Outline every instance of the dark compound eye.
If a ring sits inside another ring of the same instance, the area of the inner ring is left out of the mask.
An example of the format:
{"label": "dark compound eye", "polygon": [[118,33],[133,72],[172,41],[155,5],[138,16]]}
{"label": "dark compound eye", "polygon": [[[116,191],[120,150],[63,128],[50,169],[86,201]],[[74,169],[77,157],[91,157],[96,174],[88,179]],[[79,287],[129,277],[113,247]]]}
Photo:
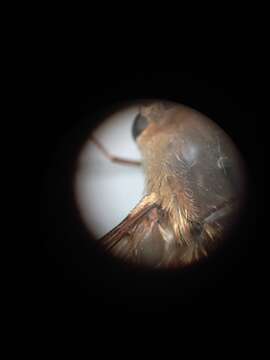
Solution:
{"label": "dark compound eye", "polygon": [[148,121],[147,120],[143,115],[139,114],[135,117],[132,128],[132,135],[134,139],[135,141],[136,139],[148,125]]}

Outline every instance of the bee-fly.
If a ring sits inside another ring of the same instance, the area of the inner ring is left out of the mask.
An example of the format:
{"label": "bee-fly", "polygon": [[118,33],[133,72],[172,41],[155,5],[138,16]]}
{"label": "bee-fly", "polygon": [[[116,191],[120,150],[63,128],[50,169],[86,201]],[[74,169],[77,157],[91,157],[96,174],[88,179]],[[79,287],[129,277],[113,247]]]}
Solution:
{"label": "bee-fly", "polygon": [[[166,268],[187,266],[205,257],[217,247],[228,232],[238,216],[244,193],[244,173],[242,160],[236,148],[230,139],[222,129],[207,117],[192,109],[172,102],[148,101],[143,104],[134,120],[132,134],[141,152],[145,178],[145,195],[137,205],[123,221],[99,241],[107,251],[129,263],[152,268]],[[95,140],[100,149],[107,155],[105,148]],[[112,160],[128,163],[131,161],[118,159],[113,157]]]}

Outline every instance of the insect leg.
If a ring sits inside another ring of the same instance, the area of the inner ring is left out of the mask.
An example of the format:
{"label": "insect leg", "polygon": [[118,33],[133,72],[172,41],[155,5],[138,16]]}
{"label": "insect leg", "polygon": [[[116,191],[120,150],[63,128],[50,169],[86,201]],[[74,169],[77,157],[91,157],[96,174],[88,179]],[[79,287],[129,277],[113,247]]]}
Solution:
{"label": "insect leg", "polygon": [[98,139],[96,139],[92,134],[90,138],[90,139],[100,150],[106,158],[113,162],[118,163],[124,165],[132,165],[139,166],[141,165],[141,161],[126,159],[115,156],[109,153],[105,147],[100,143]]}

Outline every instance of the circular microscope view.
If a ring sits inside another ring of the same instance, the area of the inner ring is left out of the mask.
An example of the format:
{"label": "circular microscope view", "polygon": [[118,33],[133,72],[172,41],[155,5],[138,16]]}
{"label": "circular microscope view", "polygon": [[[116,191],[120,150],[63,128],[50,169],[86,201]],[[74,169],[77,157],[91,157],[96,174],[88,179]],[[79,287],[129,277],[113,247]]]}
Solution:
{"label": "circular microscope view", "polygon": [[230,138],[215,122],[193,109],[177,103],[157,100],[146,100],[123,105],[118,111],[114,112],[92,133],[82,149],[78,160],[75,181],[76,200],[82,219],[89,230],[97,239],[98,243],[108,254],[121,260],[126,263],[150,269],[179,268],[187,266],[209,257],[229,235],[231,230],[239,219],[245,194],[245,184],[246,178],[243,161],[236,147]]}

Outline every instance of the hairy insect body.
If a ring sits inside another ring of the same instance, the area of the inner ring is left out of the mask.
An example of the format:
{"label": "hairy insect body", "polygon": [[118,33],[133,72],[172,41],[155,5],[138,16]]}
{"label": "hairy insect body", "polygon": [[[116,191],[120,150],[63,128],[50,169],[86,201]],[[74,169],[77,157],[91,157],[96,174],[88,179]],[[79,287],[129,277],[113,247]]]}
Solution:
{"label": "hairy insect body", "polygon": [[115,255],[119,256],[128,261],[145,266],[156,267],[179,267],[188,265],[208,255],[220,242],[234,221],[242,202],[244,191],[244,174],[242,161],[235,147],[227,135],[213,122],[198,112],[183,106],[171,103],[154,102],[141,108],[138,120],[141,129],[135,128],[136,140],[142,154],[145,177],[145,191],[146,195],[142,200],[124,221],[103,238],[103,243],[108,245]]}

